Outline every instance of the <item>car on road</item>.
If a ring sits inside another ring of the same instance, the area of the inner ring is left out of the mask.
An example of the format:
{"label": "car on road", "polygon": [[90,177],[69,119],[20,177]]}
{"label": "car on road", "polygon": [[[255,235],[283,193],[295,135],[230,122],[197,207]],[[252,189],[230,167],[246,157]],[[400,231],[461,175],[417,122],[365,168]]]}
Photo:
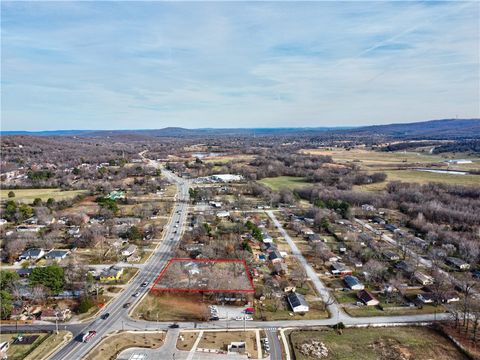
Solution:
{"label": "car on road", "polygon": [[141,287],[147,287],[148,283],[149,282],[143,282],[141,285]]}
{"label": "car on road", "polygon": [[174,323],[170,325],[169,328],[179,328],[179,325],[176,323]]}
{"label": "car on road", "polygon": [[131,304],[129,301],[127,304],[126,302],[123,306],[123,308],[129,308]]}
{"label": "car on road", "polygon": [[245,315],[244,319],[247,321],[253,321],[253,317],[248,315]]}
{"label": "car on road", "polygon": [[91,330],[87,332],[82,336],[82,342],[86,343],[92,339],[96,334],[96,332],[95,330]]}
{"label": "car on road", "polygon": [[213,316],[208,320],[213,321],[218,321],[219,319],[219,317],[217,316]]}
{"label": "car on road", "polygon": [[103,320],[109,319],[107,318],[111,315],[108,313],[103,314],[101,317]]}
{"label": "car on road", "polygon": [[136,292],[131,296],[135,297],[139,297],[140,296],[140,292],[138,291]]}

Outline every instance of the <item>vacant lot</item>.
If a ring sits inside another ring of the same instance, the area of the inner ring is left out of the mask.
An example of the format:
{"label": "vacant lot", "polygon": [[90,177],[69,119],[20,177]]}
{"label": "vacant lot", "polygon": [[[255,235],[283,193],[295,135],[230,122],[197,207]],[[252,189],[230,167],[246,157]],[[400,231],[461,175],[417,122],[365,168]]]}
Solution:
{"label": "vacant lot", "polygon": [[198,345],[199,348],[214,349],[225,351],[227,351],[227,346],[232,342],[246,342],[246,351],[255,358],[257,354],[256,340],[256,336],[255,332],[251,331],[244,332],[242,331],[233,331],[231,332],[205,332],[203,336]]}
{"label": "vacant lot", "polygon": [[123,332],[118,334],[108,337],[101,341],[85,358],[87,360],[105,360],[116,359],[117,354],[126,349],[133,347],[154,348],[158,348],[163,345],[165,334],[162,332]]}
{"label": "vacant lot", "polygon": [[[34,199],[39,198],[43,201],[45,201],[52,197],[55,201],[59,200],[70,199],[78,195],[85,194],[87,191],[81,190],[62,191],[61,189],[11,189],[13,190],[6,189],[2,189],[0,192],[0,198],[2,202],[8,200],[13,200],[26,203],[31,203]],[[11,190],[15,193],[15,197],[11,198],[8,198],[8,194]]]}
{"label": "vacant lot", "polygon": [[198,332],[181,332],[176,345],[178,350],[190,351],[192,348],[199,334]]}
{"label": "vacant lot", "polygon": [[142,300],[140,304],[134,309],[132,316],[135,318],[139,318],[154,321],[158,320],[161,321],[204,321],[208,316],[207,304],[202,301],[202,296],[199,294],[190,294],[182,293],[178,294],[168,293],[148,293]]}
{"label": "vacant lot", "polygon": [[402,360],[412,359],[421,360],[433,359],[440,360],[458,360],[467,358],[450,341],[432,329],[420,327],[399,327],[395,328],[376,328],[354,329],[343,329],[341,335],[331,329],[327,329],[315,331],[295,331],[290,334],[290,341],[297,360],[306,360],[315,358],[301,352],[301,345],[314,339],[324,343],[328,350],[328,356],[323,359],[362,360],[375,360],[379,359]]}
{"label": "vacant lot", "polygon": [[305,178],[301,177],[287,176],[278,176],[280,177],[264,178],[258,182],[269,187],[274,190],[278,190],[282,188],[287,188],[291,189],[305,186],[311,184],[307,182],[306,183]]}

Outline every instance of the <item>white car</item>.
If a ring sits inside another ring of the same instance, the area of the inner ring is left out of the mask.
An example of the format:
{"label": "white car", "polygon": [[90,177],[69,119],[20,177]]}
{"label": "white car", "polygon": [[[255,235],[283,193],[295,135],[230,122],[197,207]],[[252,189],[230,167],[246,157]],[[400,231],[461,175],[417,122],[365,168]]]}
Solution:
{"label": "white car", "polygon": [[235,320],[239,321],[243,321],[244,319],[245,318],[241,316],[237,316],[236,318],[235,316]]}
{"label": "white car", "polygon": [[244,315],[246,316],[244,317],[246,321],[253,321],[253,317],[248,315]]}

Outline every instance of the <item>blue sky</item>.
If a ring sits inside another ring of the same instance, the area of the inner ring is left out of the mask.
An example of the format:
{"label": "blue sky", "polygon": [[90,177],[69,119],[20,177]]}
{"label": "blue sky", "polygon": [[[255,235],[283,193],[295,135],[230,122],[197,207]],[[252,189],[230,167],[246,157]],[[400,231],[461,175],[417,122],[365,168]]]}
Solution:
{"label": "blue sky", "polygon": [[399,122],[456,117],[480,117],[479,42],[479,2],[375,2],[369,1],[333,2],[20,2],[2,1],[2,78],[2,130],[106,129],[158,128],[173,126],[192,128],[205,127],[258,127],[343,126]]}

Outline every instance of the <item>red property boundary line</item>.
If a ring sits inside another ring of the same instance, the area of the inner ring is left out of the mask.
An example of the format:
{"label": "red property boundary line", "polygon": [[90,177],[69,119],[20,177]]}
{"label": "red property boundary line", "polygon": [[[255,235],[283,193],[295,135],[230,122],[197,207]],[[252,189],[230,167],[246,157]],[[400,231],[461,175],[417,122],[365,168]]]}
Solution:
{"label": "red property boundary line", "polygon": [[[231,292],[240,293],[251,293],[255,292],[254,287],[253,280],[251,275],[249,271],[245,260],[235,259],[202,259],[180,258],[171,258],[167,264],[156,279],[150,290],[152,292],[186,292],[203,293],[201,292],[210,293]],[[157,284],[167,270],[170,265],[174,262],[197,262],[208,263],[206,262],[223,263],[234,262],[243,264],[252,289],[195,289],[173,288],[156,288]]]}

